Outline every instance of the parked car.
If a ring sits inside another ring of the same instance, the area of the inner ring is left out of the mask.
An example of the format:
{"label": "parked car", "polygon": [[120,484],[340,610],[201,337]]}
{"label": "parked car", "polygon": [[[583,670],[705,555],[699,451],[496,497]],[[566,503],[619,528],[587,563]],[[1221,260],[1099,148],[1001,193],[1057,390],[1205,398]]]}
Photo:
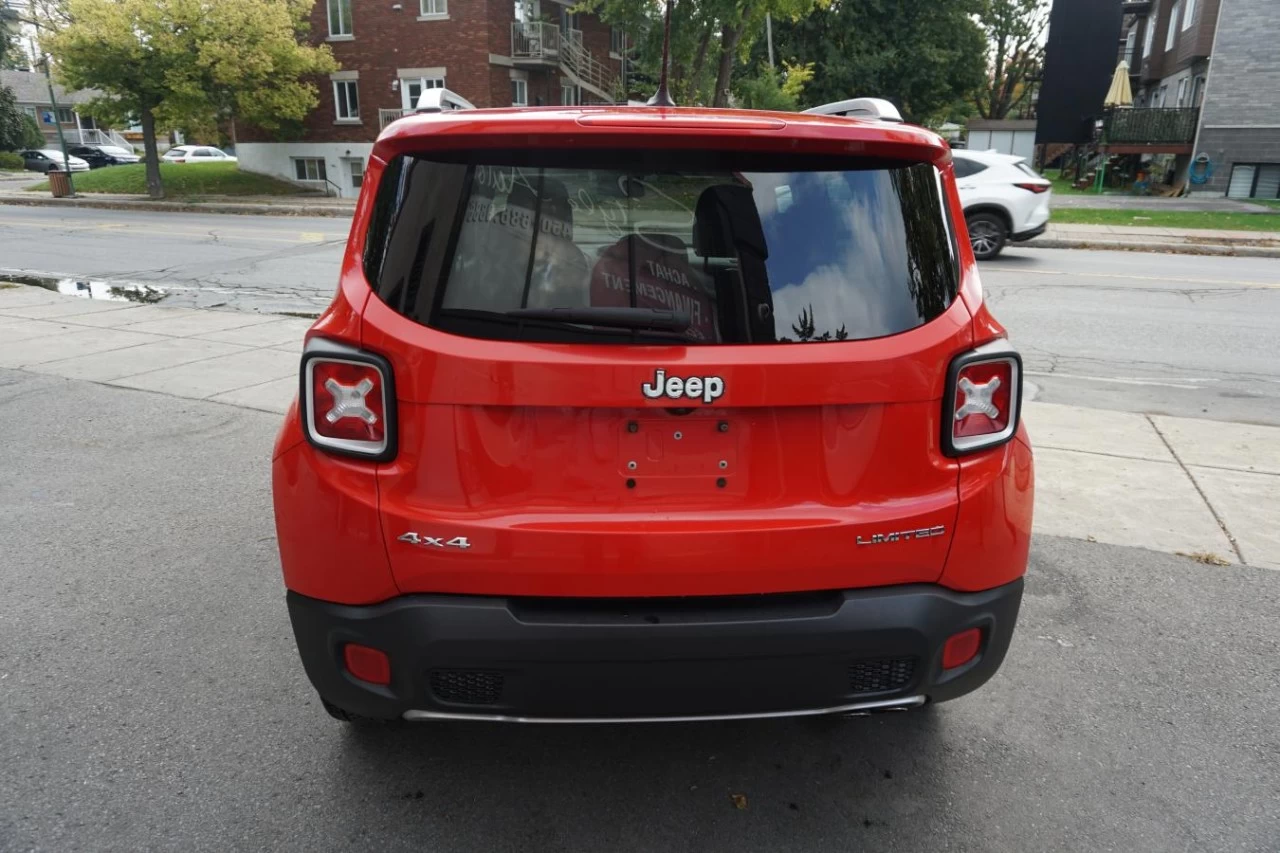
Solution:
{"label": "parked car", "polygon": [[1046,229],[1050,214],[1051,182],[1037,174],[1022,157],[989,151],[953,150],[957,186],[963,207],[972,249],[977,260],[988,260],[997,256],[1008,242],[1022,242],[1042,234]]}
{"label": "parked car", "polygon": [[237,158],[217,148],[206,146],[199,146],[183,145],[169,148],[162,158],[162,162],[181,163],[236,162]]}
{"label": "parked car", "polygon": [[297,398],[286,414],[272,454],[275,519],[291,622],[304,667],[326,710],[336,719],[609,722],[777,717],[905,710],[962,696],[987,681],[1004,660],[1020,605],[1032,523],[1033,461],[1020,413],[1023,364],[984,302],[975,263],[951,197],[952,153],[933,132],[896,123],[889,104],[879,118],[853,119],[841,103],[819,116],[676,108],[444,111],[397,120],[375,143],[333,302],[306,334]]}
{"label": "parked car", "polygon": [[[39,149],[37,150],[27,150],[20,152],[27,170],[45,173],[52,171],[65,171],[62,152],[56,149]],[[70,167],[71,172],[89,171],[90,167],[86,161],[78,157],[69,155],[66,162]]]}
{"label": "parked car", "polygon": [[135,152],[117,146],[92,144],[77,146],[69,149],[69,154],[75,155],[88,163],[91,168],[99,168],[107,166],[138,163],[141,159]]}

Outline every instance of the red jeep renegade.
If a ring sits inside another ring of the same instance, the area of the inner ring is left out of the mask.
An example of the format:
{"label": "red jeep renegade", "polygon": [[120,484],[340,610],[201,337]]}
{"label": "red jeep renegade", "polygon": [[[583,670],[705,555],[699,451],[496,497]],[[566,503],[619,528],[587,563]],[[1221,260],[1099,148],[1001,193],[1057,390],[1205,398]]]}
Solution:
{"label": "red jeep renegade", "polygon": [[897,710],[954,698],[988,681],[1005,657],[1019,608],[1032,519],[1033,459],[1020,419],[1021,361],[984,305],[946,143],[929,131],[902,125],[884,102],[850,101],[813,115],[703,109],[602,107],[442,111],[399,120],[380,135],[369,161],[334,301],[306,336],[298,400],[288,413],[273,453],[274,503],[289,611],[304,666],[328,711],[338,719],[448,719],[597,722],[743,718]]}

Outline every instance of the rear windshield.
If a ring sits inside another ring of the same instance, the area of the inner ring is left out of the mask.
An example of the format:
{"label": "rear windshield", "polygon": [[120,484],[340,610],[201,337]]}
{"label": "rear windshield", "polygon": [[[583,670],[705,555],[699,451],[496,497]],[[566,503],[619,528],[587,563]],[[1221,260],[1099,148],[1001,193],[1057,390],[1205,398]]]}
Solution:
{"label": "rear windshield", "polygon": [[724,344],[858,340],[896,334],[919,326],[942,313],[956,296],[957,278],[955,250],[935,168],[928,164],[705,153],[571,152],[488,153],[398,157],[382,178],[366,246],[365,273],[382,301],[416,322],[456,334],[510,340]]}

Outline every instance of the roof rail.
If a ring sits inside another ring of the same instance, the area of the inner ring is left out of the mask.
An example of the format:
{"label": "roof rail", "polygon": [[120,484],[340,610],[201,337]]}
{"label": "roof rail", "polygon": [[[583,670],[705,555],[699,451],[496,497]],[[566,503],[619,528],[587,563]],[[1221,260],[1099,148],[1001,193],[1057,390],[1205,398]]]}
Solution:
{"label": "roof rail", "polygon": [[886,100],[877,98],[856,98],[822,105],[802,111],[809,114],[831,115],[837,115],[861,118],[869,118],[889,122],[899,123],[903,121],[901,115],[893,104]]}
{"label": "roof rail", "polygon": [[415,112],[419,114],[462,110],[477,109],[474,104],[457,94],[447,89],[441,88],[431,88],[425,90],[420,96],[416,105]]}

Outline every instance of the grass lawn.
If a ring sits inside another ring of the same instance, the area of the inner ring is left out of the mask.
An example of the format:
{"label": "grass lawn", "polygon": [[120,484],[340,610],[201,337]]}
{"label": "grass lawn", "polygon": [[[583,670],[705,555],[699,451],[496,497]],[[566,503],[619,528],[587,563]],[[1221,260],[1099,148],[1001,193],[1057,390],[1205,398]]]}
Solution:
{"label": "grass lawn", "polygon": [[[160,171],[167,199],[188,199],[199,196],[228,195],[296,195],[308,192],[287,182],[255,173],[240,171],[235,163],[180,164],[175,163],[160,163]],[[90,172],[73,174],[74,185],[77,192],[147,195],[145,165],[140,163],[101,168]],[[34,191],[49,190],[47,181],[27,189]]]}
{"label": "grass lawn", "polygon": [[1280,208],[1276,214],[1199,211],[1162,211],[1115,209],[1057,208],[1052,211],[1051,224],[1069,223],[1120,226],[1159,227],[1196,229],[1280,232]]}

